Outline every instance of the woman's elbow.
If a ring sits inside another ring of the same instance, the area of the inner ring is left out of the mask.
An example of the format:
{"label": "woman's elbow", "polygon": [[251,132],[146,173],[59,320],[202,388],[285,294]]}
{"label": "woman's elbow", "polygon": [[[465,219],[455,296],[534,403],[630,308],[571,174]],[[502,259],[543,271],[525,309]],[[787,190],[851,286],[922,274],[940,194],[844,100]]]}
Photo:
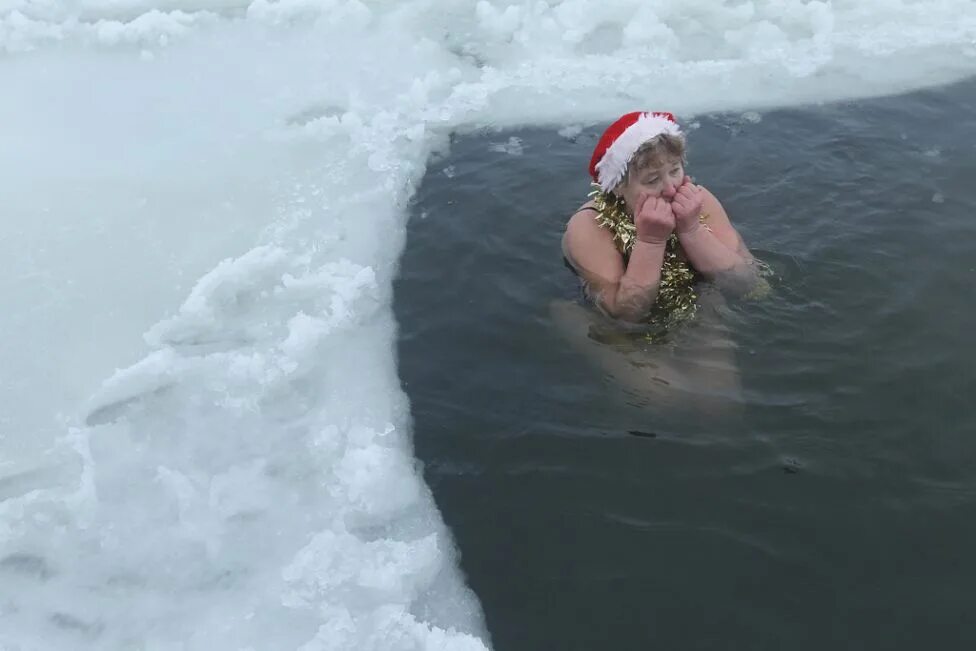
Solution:
{"label": "woman's elbow", "polygon": [[604,285],[597,290],[592,289],[588,292],[588,296],[597,310],[605,316],[612,319],[619,320],[627,320],[627,315],[622,302],[618,300],[619,285]]}
{"label": "woman's elbow", "polygon": [[716,273],[711,280],[724,292],[738,298],[744,297],[749,295],[766,282],[762,276],[757,265],[751,262],[743,262],[729,269]]}
{"label": "woman's elbow", "polygon": [[654,296],[648,296],[649,292],[638,295],[628,294],[618,290],[612,297],[611,301],[604,303],[601,308],[607,316],[619,321],[631,323],[641,323],[646,319],[654,302]]}

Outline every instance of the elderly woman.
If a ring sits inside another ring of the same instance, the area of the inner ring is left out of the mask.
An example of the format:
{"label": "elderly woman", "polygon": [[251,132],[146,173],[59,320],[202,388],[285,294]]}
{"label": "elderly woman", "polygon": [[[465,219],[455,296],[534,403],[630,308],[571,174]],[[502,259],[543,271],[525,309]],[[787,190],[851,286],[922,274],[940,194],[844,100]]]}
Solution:
{"label": "elderly woman", "polygon": [[704,187],[694,184],[685,173],[685,139],[672,114],[635,112],[622,116],[606,130],[596,146],[590,164],[590,173],[598,187],[593,199],[579,208],[569,221],[563,239],[563,255],[582,280],[588,296],[610,317],[635,322],[651,320],[665,326],[694,313],[696,296],[693,287],[699,276],[730,287],[749,288],[757,282],[753,259],[718,199]]}
{"label": "elderly woman", "polygon": [[[599,313],[570,302],[556,301],[552,306],[554,320],[571,342],[593,359],[602,370],[630,390],[640,392],[656,404],[677,399],[698,410],[714,399],[737,401],[739,385],[732,344],[715,312],[723,303],[718,291],[699,297],[699,280],[713,281],[712,287],[746,293],[761,283],[755,262],[718,199],[704,187],[694,184],[685,172],[685,139],[672,114],[637,112],[622,116],[605,131],[594,150],[589,169],[596,187],[591,200],[580,207],[569,221],[562,241],[563,254]],[[611,334],[636,330],[641,336],[627,344]],[[668,340],[671,346],[637,345]],[[703,303],[712,309],[701,315]]]}

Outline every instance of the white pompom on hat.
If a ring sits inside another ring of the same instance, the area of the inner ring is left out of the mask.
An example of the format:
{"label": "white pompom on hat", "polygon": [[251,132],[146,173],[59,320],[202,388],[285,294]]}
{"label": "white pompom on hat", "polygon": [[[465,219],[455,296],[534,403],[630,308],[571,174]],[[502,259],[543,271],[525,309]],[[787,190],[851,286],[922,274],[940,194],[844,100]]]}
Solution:
{"label": "white pompom on hat", "polygon": [[623,179],[630,161],[642,144],[661,134],[681,136],[682,132],[673,115],[668,112],[645,112],[639,111],[623,115],[608,127],[599,140],[591,158],[589,169],[591,176],[604,192],[609,192]]}

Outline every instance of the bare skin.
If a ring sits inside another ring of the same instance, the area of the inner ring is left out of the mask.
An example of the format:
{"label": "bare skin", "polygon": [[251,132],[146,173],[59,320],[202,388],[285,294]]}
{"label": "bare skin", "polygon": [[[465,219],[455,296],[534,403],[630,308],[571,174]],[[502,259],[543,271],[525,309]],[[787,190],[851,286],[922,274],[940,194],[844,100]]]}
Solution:
{"label": "bare skin", "polygon": [[[657,405],[704,407],[716,413],[727,413],[728,406],[738,402],[739,384],[733,345],[715,314],[725,303],[716,291],[701,299],[708,304],[696,321],[683,329],[677,345],[660,351],[624,350],[593,341],[588,334],[601,318],[640,323],[656,300],[666,243],[672,232],[678,235],[679,252],[696,270],[720,288],[740,292],[748,291],[757,280],[753,259],[717,197],[685,175],[681,161],[672,159],[628,176],[615,190],[634,216],[638,239],[628,261],[616,248],[611,233],[596,222],[591,201],[583,205],[570,219],[563,238],[563,252],[583,281],[589,294],[603,313],[603,317],[577,304],[558,301],[551,306],[551,317],[570,342],[594,362],[610,378],[646,402]],[[700,224],[699,214],[708,214],[707,228]]]}
{"label": "bare skin", "polygon": [[[704,187],[696,185],[685,174],[680,161],[672,160],[632,175],[614,191],[624,200],[635,220],[638,239],[627,263],[615,246],[611,233],[595,221],[591,202],[584,204],[570,219],[563,237],[563,253],[580,274],[590,295],[605,313],[615,318],[636,323],[644,318],[656,298],[666,241],[673,231],[678,235],[681,253],[697,271],[723,288],[751,287],[756,278],[752,257],[718,199]],[[698,217],[703,212],[708,215],[707,229],[700,224]]]}

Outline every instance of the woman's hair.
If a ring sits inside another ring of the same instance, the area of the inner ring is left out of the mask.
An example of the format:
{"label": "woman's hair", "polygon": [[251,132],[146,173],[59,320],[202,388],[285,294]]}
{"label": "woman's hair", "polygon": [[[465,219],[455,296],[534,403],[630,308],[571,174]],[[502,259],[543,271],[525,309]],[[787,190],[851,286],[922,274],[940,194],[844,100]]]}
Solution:
{"label": "woman's hair", "polygon": [[632,175],[651,167],[660,166],[670,159],[677,159],[685,163],[686,145],[684,137],[663,133],[642,144],[637,150],[629,162],[622,182],[625,183],[629,181]]}

